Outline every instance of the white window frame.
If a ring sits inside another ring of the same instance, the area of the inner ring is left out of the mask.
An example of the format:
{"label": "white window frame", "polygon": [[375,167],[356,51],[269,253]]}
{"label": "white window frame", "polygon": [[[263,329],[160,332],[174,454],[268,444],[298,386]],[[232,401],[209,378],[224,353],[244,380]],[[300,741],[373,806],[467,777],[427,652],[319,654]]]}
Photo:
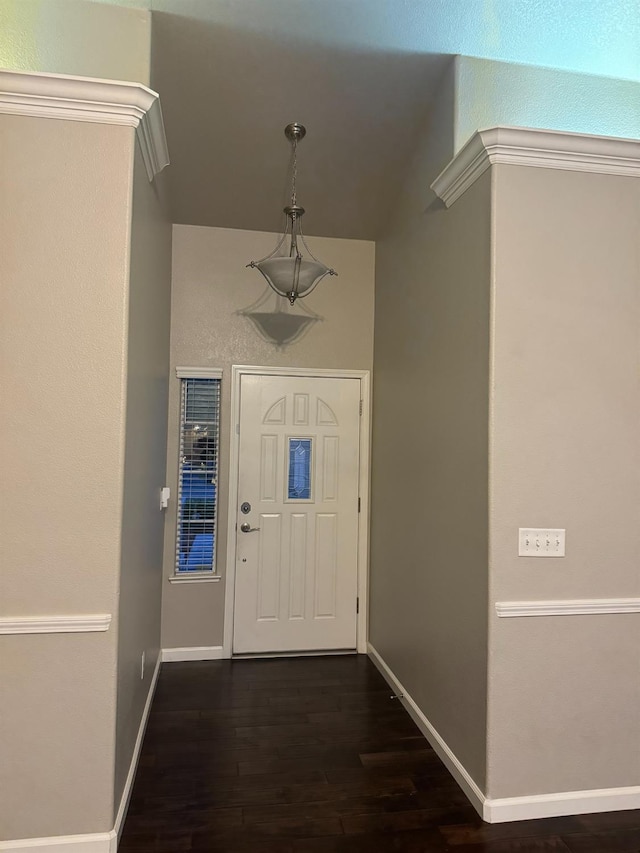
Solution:
{"label": "white window frame", "polygon": [[[219,582],[221,578],[216,557],[218,534],[218,517],[220,505],[219,488],[219,472],[216,483],[215,502],[214,537],[214,551],[213,566],[211,570],[196,572],[178,571],[174,559],[173,572],[169,579],[170,583],[188,583]],[[176,370],[176,376],[180,382],[179,451],[179,455],[182,441],[181,432],[183,428],[182,409],[182,381],[192,379],[214,379],[220,381],[220,406],[218,424],[218,472],[221,458],[220,445],[220,428],[223,370],[218,368],[178,366]],[[178,458],[178,477],[176,511],[176,521],[174,547],[177,547],[178,539],[180,535],[180,484],[182,461]]]}

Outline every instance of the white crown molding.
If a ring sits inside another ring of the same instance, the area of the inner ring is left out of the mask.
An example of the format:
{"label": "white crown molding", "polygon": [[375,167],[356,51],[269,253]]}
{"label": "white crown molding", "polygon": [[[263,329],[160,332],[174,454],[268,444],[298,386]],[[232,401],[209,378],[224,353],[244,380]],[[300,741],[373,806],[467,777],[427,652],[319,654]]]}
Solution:
{"label": "white crown molding", "polygon": [[513,127],[497,127],[477,131],[462,148],[433,182],[430,187],[448,208],[493,164],[503,164],[636,177],[640,177],[640,142],[636,140],[548,130]]}
{"label": "white crown molding", "polygon": [[480,132],[476,132],[432,183],[431,188],[440,199],[449,207],[490,167],[491,163]]}
{"label": "white crown molding", "polygon": [[7,618],[0,618],[0,635],[19,634],[83,633],[90,632],[106,632],[109,628],[112,619],[111,614],[92,614],[90,615]]}
{"label": "white crown molding", "polygon": [[135,129],[150,182],[169,162],[169,157],[159,97],[156,92],[139,83],[41,73],[35,73],[0,69],[0,113],[106,124],[125,125]]}
{"label": "white crown molding", "polygon": [[578,615],[617,614],[640,613],[640,598],[621,598],[617,599],[598,599],[531,601],[497,602],[495,606],[498,617],[504,617],[559,616]]}

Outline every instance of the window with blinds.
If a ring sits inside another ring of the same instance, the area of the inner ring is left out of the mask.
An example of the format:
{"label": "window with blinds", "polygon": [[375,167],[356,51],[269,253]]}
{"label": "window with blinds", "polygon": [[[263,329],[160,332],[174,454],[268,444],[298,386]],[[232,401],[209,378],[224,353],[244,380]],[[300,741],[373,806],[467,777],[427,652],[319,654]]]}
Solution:
{"label": "window with blinds", "polygon": [[178,514],[175,574],[199,572],[215,573],[215,556],[220,399],[221,378],[181,378],[180,451],[178,502]]}

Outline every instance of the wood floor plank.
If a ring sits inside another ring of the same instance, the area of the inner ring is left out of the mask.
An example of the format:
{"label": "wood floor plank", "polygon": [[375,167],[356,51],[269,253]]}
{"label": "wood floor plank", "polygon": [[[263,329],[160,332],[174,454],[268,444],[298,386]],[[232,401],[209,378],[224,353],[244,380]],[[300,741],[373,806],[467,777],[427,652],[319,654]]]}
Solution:
{"label": "wood floor plank", "polygon": [[170,663],[162,666],[140,758],[139,767],[118,853],[357,853],[640,853],[640,811],[489,825],[483,823],[447,770],[366,656],[354,655],[311,658]]}
{"label": "wood floor plank", "polygon": [[640,829],[624,829],[590,834],[578,834],[563,836],[563,840],[571,853],[609,853],[640,853]]}
{"label": "wood floor plank", "polygon": [[446,853],[447,849],[442,839],[434,829],[420,829],[407,831],[400,833],[352,835],[327,839],[306,839],[294,842],[293,853]]}
{"label": "wood floor plank", "polygon": [[324,754],[313,757],[279,758],[268,760],[241,761],[238,765],[238,772],[240,776],[249,775],[275,773],[318,768],[323,770],[353,767],[360,767],[360,759],[357,753],[353,752],[336,750],[326,750]]}
{"label": "wood floor plank", "polygon": [[[554,836],[543,838],[519,838],[483,842],[479,844],[465,845],[446,849],[460,853],[569,853],[569,849],[561,838]],[[598,853],[613,853],[603,847]]]}
{"label": "wood floor plank", "polygon": [[640,830],[640,809],[635,810],[620,811],[591,814],[587,814],[576,816],[576,820],[579,824],[583,832],[604,832],[610,830],[631,829]]}
{"label": "wood floor plank", "polygon": [[482,844],[502,840],[517,838],[529,838],[549,836],[560,836],[581,831],[581,825],[576,817],[568,816],[564,817],[491,824],[485,823],[478,817],[469,824],[444,826],[440,830],[450,846],[455,847],[470,844]]}
{"label": "wood floor plank", "polygon": [[336,801],[364,796],[395,796],[409,794],[415,790],[412,780],[407,777],[396,778],[390,777],[382,779],[368,778],[342,784],[331,784],[308,786],[291,786],[286,789],[287,802],[295,802],[299,803],[323,801]]}
{"label": "wood floor plank", "polygon": [[407,808],[413,808],[406,795],[402,794],[392,797],[382,794],[359,797],[338,799],[329,799],[324,801],[304,803],[302,810],[300,803],[289,803],[282,805],[262,807],[262,806],[243,808],[243,817],[245,824],[260,823],[299,815],[302,811],[306,817],[340,817],[344,815],[360,815],[384,812],[392,808],[390,801],[398,803]]}
{"label": "wood floor plank", "polygon": [[[424,829],[438,829],[447,819],[447,809],[418,809],[393,812],[348,816],[341,818],[345,834],[352,835],[371,833],[401,833],[409,830]],[[454,811],[450,819],[455,820],[456,816]]]}

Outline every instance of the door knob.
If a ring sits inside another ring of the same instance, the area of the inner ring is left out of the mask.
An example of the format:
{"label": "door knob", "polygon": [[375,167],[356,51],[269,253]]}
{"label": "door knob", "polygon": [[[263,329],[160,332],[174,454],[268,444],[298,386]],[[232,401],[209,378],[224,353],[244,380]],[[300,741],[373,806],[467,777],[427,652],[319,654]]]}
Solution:
{"label": "door knob", "polygon": [[250,523],[248,522],[243,522],[240,527],[240,529],[243,533],[247,533],[257,531],[261,530],[260,529],[259,527],[251,527]]}

